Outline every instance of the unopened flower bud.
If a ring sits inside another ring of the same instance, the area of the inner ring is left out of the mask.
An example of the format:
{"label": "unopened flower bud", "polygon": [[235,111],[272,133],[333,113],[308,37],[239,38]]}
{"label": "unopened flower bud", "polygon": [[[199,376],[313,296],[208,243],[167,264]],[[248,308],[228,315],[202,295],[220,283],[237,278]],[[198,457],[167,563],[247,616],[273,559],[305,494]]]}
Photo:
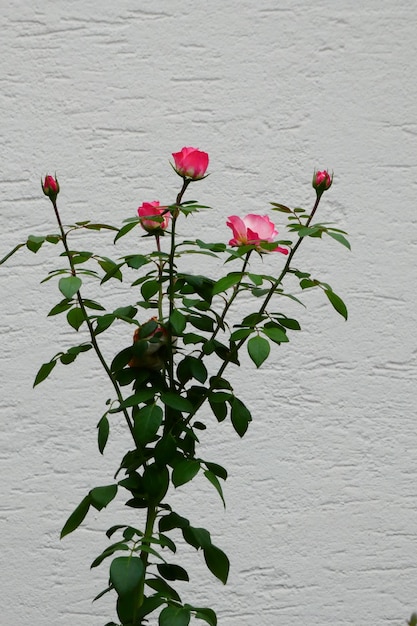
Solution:
{"label": "unopened flower bud", "polygon": [[49,197],[52,202],[56,202],[55,201],[60,189],[57,178],[50,175],[46,175],[44,180],[45,181],[41,183],[44,194]]}
{"label": "unopened flower bud", "polygon": [[313,176],[312,185],[316,191],[319,196],[325,191],[329,189],[332,184],[333,178],[333,173],[331,176],[327,170],[321,171],[315,171]]}

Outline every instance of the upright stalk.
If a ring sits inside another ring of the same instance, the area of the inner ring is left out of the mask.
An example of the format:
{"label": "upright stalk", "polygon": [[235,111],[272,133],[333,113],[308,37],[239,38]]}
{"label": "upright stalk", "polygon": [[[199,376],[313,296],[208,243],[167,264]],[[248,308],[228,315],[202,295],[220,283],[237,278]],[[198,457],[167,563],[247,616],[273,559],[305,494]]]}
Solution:
{"label": "upright stalk", "polygon": [[[157,514],[157,507],[153,505],[149,504],[147,511],[147,516],[146,521],[145,532],[142,541],[142,545],[149,548],[153,533],[153,529]],[[146,575],[147,565],[148,567],[149,554],[147,550],[142,550],[140,554],[140,558],[142,562],[144,570],[141,580],[138,595],[137,610],[142,606],[144,599],[144,590]],[[136,614],[135,616],[135,622],[136,620]]]}

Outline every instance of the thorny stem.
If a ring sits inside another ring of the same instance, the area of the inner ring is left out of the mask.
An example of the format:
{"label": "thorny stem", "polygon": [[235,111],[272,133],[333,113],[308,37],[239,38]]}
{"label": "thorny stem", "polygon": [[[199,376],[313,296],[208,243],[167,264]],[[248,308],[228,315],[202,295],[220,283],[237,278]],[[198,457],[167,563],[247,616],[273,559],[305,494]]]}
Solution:
{"label": "thorny stem", "polygon": [[[100,362],[111,382],[115,390],[119,402],[121,405],[124,400],[118,385],[113,376],[107,364],[99,347],[95,336],[94,329],[90,320],[83,301],[80,291],[78,290],[76,295],[79,306],[82,312],[88,328],[92,345]],[[76,272],[71,253],[68,246],[66,232],[65,234],[55,199],[52,203],[61,234],[63,244],[70,266],[72,276],[76,276]],[[136,445],[138,445],[135,435],[132,422],[126,409],[122,409],[124,416]]]}

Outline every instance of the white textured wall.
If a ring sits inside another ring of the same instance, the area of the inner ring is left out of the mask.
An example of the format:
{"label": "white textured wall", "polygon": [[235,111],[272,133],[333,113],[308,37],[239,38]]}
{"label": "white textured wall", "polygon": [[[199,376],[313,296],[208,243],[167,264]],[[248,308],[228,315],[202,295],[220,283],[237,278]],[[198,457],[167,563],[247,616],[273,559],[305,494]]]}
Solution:
{"label": "white textured wall", "polygon": [[[207,458],[225,462],[231,474],[225,488],[228,506],[225,514],[215,493],[198,481],[183,489],[177,506],[196,523],[212,529],[216,542],[228,552],[233,567],[226,589],[209,575],[203,562],[193,554],[183,560],[192,569],[192,581],[184,590],[184,600],[214,605],[222,626],[261,626],[400,624],[417,608],[416,423],[416,226],[417,80],[416,5],[412,2],[317,0],[155,1],[12,0],[2,3],[0,53],[0,257],[27,235],[56,231],[49,203],[40,193],[40,175],[57,171],[62,186],[61,207],[66,222],[84,218],[118,222],[131,215],[143,200],[171,201],[179,183],[167,164],[171,152],[191,144],[210,152],[212,175],[191,193],[215,208],[210,213],[187,222],[187,228],[210,240],[229,236],[223,223],[230,213],[264,212],[270,200],[310,206],[312,169],[327,167],[335,170],[334,188],[322,199],[321,220],[334,220],[351,233],[352,254],[330,240],[306,242],[297,265],[310,267],[347,300],[351,318],[345,324],[316,293],[307,295],[308,310],[299,312],[304,329],[259,371],[242,369],[235,376],[236,386],[256,417],[242,442],[225,423],[210,430],[203,447]],[[78,367],[57,367],[49,381],[32,391],[32,382],[39,365],[74,340],[63,319],[44,317],[60,296],[53,281],[39,286],[39,280],[53,267],[52,250],[36,254],[22,252],[0,269],[0,315],[2,332],[0,418],[0,554],[2,626],[98,626],[105,623],[112,602],[90,600],[106,584],[106,566],[89,572],[90,560],[106,545],[102,531],[122,517],[116,502],[100,514],[90,515],[83,528],[60,543],[58,533],[69,513],[91,487],[109,482],[125,439],[117,429],[103,459],[96,449],[96,424],[111,390],[89,353]],[[110,303],[130,301],[120,285],[108,290]],[[104,339],[105,354],[114,354],[122,337]]]}

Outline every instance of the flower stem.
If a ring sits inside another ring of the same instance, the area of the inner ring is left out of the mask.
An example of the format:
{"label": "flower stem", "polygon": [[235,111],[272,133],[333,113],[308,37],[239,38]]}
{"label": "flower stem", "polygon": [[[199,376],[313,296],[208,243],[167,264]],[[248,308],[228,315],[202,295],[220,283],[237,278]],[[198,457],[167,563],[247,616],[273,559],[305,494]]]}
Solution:
{"label": "flower stem", "polygon": [[[118,400],[120,404],[124,401],[120,389],[109,368],[99,347],[95,336],[94,329],[87,312],[79,289],[76,294],[79,306],[82,312],[88,328],[92,345],[102,366],[110,380],[115,390]],[[53,201],[52,203],[60,231],[63,244],[70,266],[72,276],[76,276],[75,266],[68,246],[66,234],[62,224],[56,201]],[[136,444],[137,444],[132,422],[126,409],[122,409],[126,421],[132,436]]]}
{"label": "flower stem", "polygon": [[[147,514],[145,532],[143,536],[142,543],[143,546],[148,547],[150,546],[150,541],[152,538],[153,533],[153,529],[157,514],[157,508],[150,504],[147,510]],[[138,596],[137,609],[138,609],[142,606],[144,599],[144,590],[146,575],[146,571],[148,566],[149,554],[147,550],[142,550],[140,554],[144,570],[140,585]]]}

